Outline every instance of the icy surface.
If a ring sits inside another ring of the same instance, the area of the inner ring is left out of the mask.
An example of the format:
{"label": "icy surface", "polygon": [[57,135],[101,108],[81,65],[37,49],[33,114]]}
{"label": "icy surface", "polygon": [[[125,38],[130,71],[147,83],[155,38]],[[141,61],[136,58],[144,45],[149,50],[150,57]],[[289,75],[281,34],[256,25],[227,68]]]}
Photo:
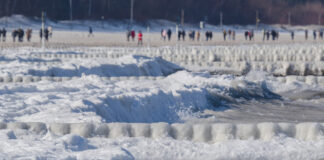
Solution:
{"label": "icy surface", "polygon": [[[28,47],[15,49],[7,48],[0,51],[0,123],[0,157],[7,159],[173,159],[324,159],[323,121],[324,84],[323,73],[323,46],[309,44],[287,46],[276,45],[228,47],[184,47],[180,50],[170,47],[145,49],[129,48],[91,48],[81,47],[61,49],[50,49],[43,53],[37,48]],[[253,51],[258,49],[262,54]],[[280,66],[281,62],[288,64]],[[234,72],[238,75],[229,74]]]}

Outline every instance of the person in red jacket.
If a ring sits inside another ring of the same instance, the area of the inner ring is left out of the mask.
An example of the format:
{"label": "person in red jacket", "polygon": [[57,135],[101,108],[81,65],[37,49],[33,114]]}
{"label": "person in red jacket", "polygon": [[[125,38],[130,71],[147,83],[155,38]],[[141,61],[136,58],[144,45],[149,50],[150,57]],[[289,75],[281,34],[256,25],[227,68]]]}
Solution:
{"label": "person in red jacket", "polygon": [[143,45],[143,35],[141,31],[139,31],[138,36],[138,45]]}
{"label": "person in red jacket", "polygon": [[132,41],[134,41],[135,37],[135,31],[133,29],[131,32]]}

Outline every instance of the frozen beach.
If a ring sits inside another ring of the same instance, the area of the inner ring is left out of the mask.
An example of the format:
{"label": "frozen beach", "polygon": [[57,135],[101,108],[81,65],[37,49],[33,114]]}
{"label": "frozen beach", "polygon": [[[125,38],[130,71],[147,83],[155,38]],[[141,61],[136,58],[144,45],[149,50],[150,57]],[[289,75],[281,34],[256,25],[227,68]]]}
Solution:
{"label": "frozen beach", "polygon": [[[85,27],[80,24],[74,24],[79,27],[69,31],[68,24],[57,24],[52,37],[42,50],[36,24],[28,27],[35,29],[31,42],[13,43],[11,37],[7,37],[7,42],[0,42],[0,159],[109,159],[113,160],[156,159],[207,159],[281,159],[302,160],[307,159],[316,160],[324,158],[324,52],[323,40],[305,40],[302,31],[297,32],[295,41],[291,41],[289,32],[283,30],[278,41],[263,41],[261,31],[257,31],[255,41],[245,41],[241,28],[235,41],[223,41],[219,28],[215,28],[214,40],[206,42],[203,35],[201,42],[177,41],[176,36],[170,41],[164,42],[160,37],[159,28],[144,34],[144,46],[138,47],[136,42],[126,42],[126,33],[117,28],[109,28],[111,32],[100,30],[93,37],[89,37]],[[18,17],[15,21],[9,23],[13,28],[26,22]]]}

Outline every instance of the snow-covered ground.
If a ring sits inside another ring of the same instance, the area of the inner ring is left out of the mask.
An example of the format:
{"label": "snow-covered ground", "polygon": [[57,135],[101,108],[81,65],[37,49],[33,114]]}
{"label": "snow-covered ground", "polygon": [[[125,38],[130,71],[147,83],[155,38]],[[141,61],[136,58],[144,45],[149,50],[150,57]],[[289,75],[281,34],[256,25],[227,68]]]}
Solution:
{"label": "snow-covered ground", "polygon": [[[161,28],[171,28],[175,32],[175,23],[163,20],[153,20],[144,24],[136,23],[133,29],[146,31],[148,25],[152,31],[144,33],[144,47],[137,47],[136,42],[126,42],[127,21],[62,21],[56,22],[47,20],[46,24],[54,27],[54,34],[45,50],[39,48],[38,32],[40,25],[40,19],[17,16],[0,18],[0,27],[7,26],[8,31],[17,28],[34,28],[33,37],[30,43],[12,43],[11,37],[0,44],[0,159],[110,159],[114,160],[153,159],[207,159],[288,159],[297,160],[312,159],[316,160],[324,158],[324,48],[321,40],[304,40],[303,30],[321,29],[321,26],[300,26],[262,25],[256,33],[255,41],[245,41],[242,32],[255,26],[225,26],[226,29],[235,29],[238,33],[236,41],[223,41],[220,26],[207,25],[205,30],[215,31],[214,41],[177,41],[175,37],[169,42],[164,42],[160,37]],[[261,29],[275,29],[281,31],[279,41],[262,41]],[[89,26],[94,26],[95,37],[88,37],[87,31]],[[291,42],[289,30],[297,31],[295,40]],[[186,24],[186,30],[198,29],[198,25]]]}
{"label": "snow-covered ground", "polygon": [[79,47],[53,48],[44,50],[33,47],[3,48],[0,52],[0,122],[0,157],[6,159],[317,159],[324,158],[324,108],[323,47],[319,44],[268,44],[260,45],[224,46],[213,47],[191,46],[146,48],[104,47]]}

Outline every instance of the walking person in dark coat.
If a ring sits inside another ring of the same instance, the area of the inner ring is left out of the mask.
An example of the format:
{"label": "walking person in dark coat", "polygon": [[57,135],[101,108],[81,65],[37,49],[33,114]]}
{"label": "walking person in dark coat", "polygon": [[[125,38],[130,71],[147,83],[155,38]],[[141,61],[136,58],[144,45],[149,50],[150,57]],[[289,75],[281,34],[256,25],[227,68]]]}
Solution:
{"label": "walking person in dark coat", "polygon": [[171,29],[168,29],[167,33],[168,39],[169,42],[171,39],[172,32]]}
{"label": "walking person in dark coat", "polygon": [[291,40],[294,40],[294,31],[291,31]]}
{"label": "walking person in dark coat", "polygon": [[244,36],[245,36],[245,40],[248,40],[249,32],[247,31],[245,31]]}
{"label": "walking person in dark coat", "polygon": [[183,41],[185,41],[186,33],[184,29],[182,32],[182,37]]}
{"label": "walking person in dark coat", "polygon": [[45,40],[48,41],[50,31],[49,33],[49,30],[46,28],[45,28],[44,33]]}
{"label": "walking person in dark coat", "polygon": [[7,31],[4,27],[2,30],[2,41],[5,42],[6,40],[6,35]]}
{"label": "walking person in dark coat", "polygon": [[23,42],[24,34],[25,34],[23,29],[19,28],[18,31],[18,36],[19,42]]}
{"label": "walking person in dark coat", "polygon": [[94,37],[93,32],[93,30],[91,26],[89,28],[89,33],[88,37],[92,37],[90,36]]}

